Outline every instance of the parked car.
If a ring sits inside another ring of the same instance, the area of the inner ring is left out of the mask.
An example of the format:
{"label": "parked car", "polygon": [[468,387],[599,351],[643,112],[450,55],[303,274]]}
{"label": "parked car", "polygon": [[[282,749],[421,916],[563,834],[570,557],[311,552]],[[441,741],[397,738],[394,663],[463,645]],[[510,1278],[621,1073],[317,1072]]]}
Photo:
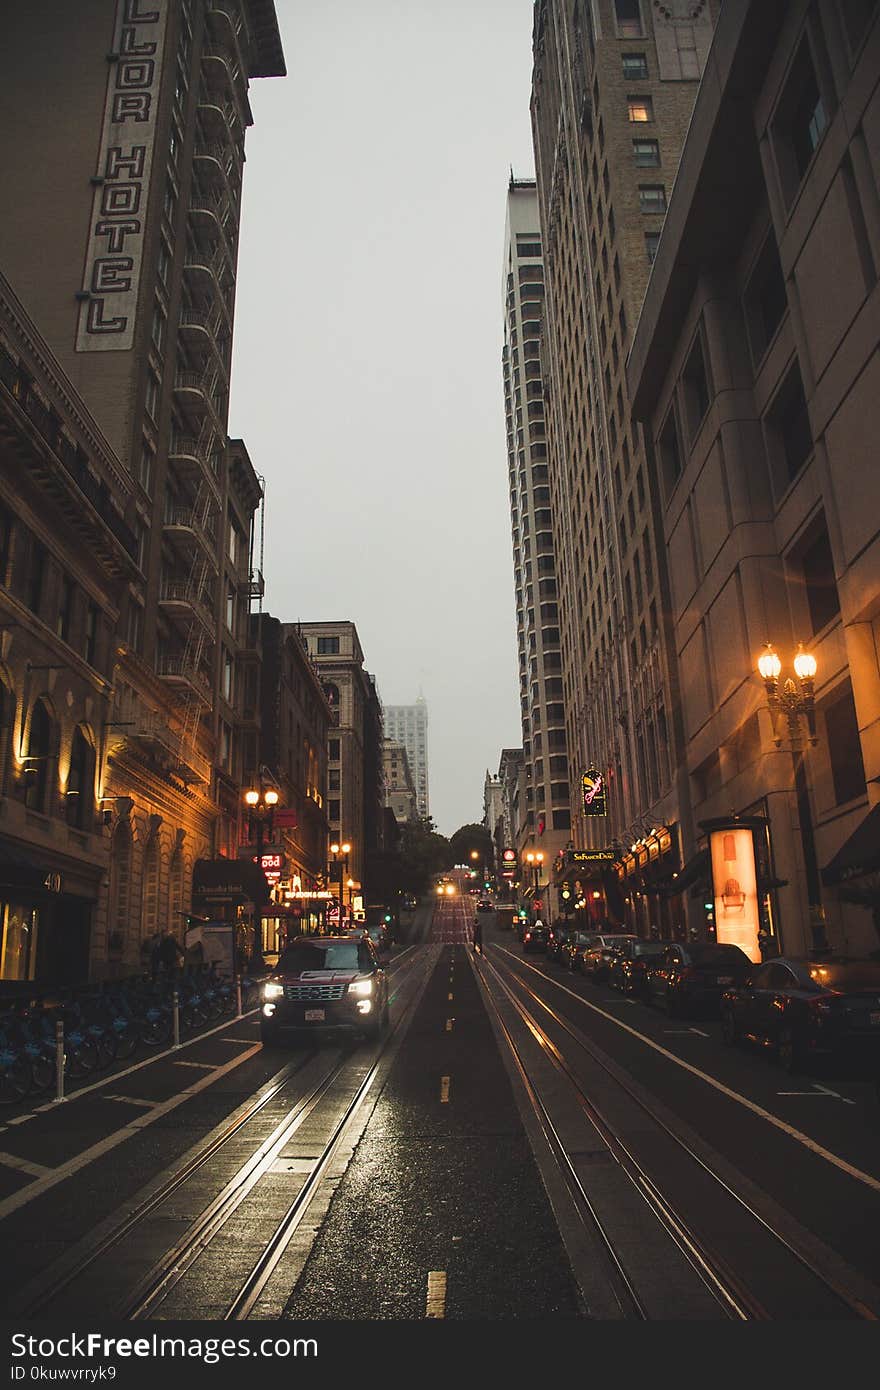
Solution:
{"label": "parked car", "polygon": [[880,1061],[880,961],[857,960],[841,957],[820,961],[810,959],[782,957],[754,967],[750,978],[724,991],[721,1001],[722,1039],[730,1045],[746,1040],[774,1050],[782,1066],[789,1072],[798,1070],[814,1058],[831,1056],[847,1063],[866,1061],[875,1071]]}
{"label": "parked car", "polygon": [[561,959],[563,949],[573,930],[571,926],[562,923],[551,926],[548,938],[547,951],[548,958],[560,964],[564,963]]}
{"label": "parked car", "polygon": [[379,1038],[388,1025],[388,986],[386,974],[371,940],[361,932],[359,936],[300,936],[293,939],[284,949],[264,986],[260,1020],[261,1037],[264,1044],[278,1044],[287,1035],[299,1032],[319,1032],[341,1029],[361,1031],[371,1038]]}
{"label": "parked car", "polygon": [[529,925],[523,937],[523,952],[546,952],[548,942],[549,928],[541,922]]}
{"label": "parked car", "polygon": [[609,964],[608,983],[625,995],[643,998],[647,987],[647,971],[650,965],[661,956],[665,948],[665,942],[632,937],[614,948]]}
{"label": "parked car", "polygon": [[591,931],[582,929],[573,929],[561,952],[559,962],[563,968],[572,971],[577,968],[577,963],[581,954],[595,940],[595,933]]}
{"label": "parked car", "polygon": [[613,934],[597,934],[593,933],[585,946],[581,948],[574,962],[574,968],[580,970],[586,977],[594,982],[598,982],[606,978],[614,949],[623,943],[638,939],[630,934],[621,933]]}
{"label": "parked car", "polygon": [[746,981],[754,968],[748,956],[737,946],[727,943],[696,942],[692,943],[666,943],[661,955],[647,968],[645,1002],[665,1007],[670,1017],[688,1015],[699,1011],[715,1015],[719,1012],[722,992]]}

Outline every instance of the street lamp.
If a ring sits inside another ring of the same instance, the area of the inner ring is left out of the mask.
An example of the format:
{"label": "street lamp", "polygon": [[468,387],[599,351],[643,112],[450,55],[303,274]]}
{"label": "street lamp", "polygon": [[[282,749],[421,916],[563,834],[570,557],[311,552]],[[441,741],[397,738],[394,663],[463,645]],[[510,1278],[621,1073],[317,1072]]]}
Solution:
{"label": "street lamp", "polygon": [[[806,744],[817,744],[815,713],[814,680],[817,669],[816,658],[799,644],[792,664],[797,681],[788,676],[780,687],[782,663],[772,644],[768,643],[758,660],[758,670],[763,680],[772,720],[774,741],[778,749],[785,740],[790,745],[795,790],[805,869],[813,954],[822,955],[828,952],[829,946],[825,932],[825,916],[821,895],[821,886],[805,763]],[[801,719],[806,720],[807,738],[802,732]]]}
{"label": "street lamp", "polygon": [[532,870],[533,887],[535,896],[539,893],[541,868],[544,859],[544,855],[542,851],[527,851],[524,858]]}
{"label": "street lamp", "polygon": [[[339,882],[339,919],[338,923],[339,931],[343,931],[344,901],[344,879],[348,872],[349,855],[351,851],[351,844],[347,842],[335,842],[330,844],[330,851],[333,857],[333,864],[327,874],[331,881],[337,877]],[[349,880],[350,889],[353,886],[353,881]]]}
{"label": "street lamp", "polygon": [[[273,832],[275,809],[279,800],[279,792],[272,787],[264,787],[261,780],[259,788],[250,788],[244,792],[244,801],[247,808],[247,820],[249,831],[249,839],[255,835],[258,865],[262,868],[262,857],[265,833],[267,829],[270,840]],[[266,968],[263,954],[262,903],[255,905],[257,919],[255,923],[252,968],[255,974]]]}

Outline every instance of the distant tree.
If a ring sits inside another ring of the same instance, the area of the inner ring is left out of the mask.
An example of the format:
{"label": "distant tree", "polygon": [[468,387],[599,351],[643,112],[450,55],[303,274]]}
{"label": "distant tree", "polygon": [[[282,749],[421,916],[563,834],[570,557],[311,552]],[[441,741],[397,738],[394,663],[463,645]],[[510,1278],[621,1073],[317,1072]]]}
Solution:
{"label": "distant tree", "polygon": [[[452,863],[463,864],[468,867],[474,867],[478,864],[483,871],[494,875],[494,844],[485,826],[477,824],[467,824],[460,827],[450,838],[449,842],[453,855]],[[476,854],[477,858],[473,859],[472,854]]]}
{"label": "distant tree", "polygon": [[433,820],[428,817],[408,822],[403,828],[399,853],[401,880],[401,891],[420,897],[426,894],[433,876],[446,870],[456,862],[451,850],[450,841],[436,831]]}

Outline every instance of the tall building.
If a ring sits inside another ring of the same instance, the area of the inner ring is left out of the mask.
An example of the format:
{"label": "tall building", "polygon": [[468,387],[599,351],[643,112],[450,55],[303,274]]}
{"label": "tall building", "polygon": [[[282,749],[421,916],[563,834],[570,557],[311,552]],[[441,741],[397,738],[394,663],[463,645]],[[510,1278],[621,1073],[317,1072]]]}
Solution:
{"label": "tall building", "polygon": [[536,181],[511,179],[508,189],[503,268],[504,340],[502,359],[512,537],[526,806],[516,849],[521,853],[542,851],[548,864],[570,837],[571,817],[556,566],[540,344],[544,293],[544,274]]}
{"label": "tall building", "polygon": [[330,707],[327,816],[331,843],[350,844],[347,871],[353,882],[345,904],[367,892],[366,857],[381,848],[384,798],[381,708],[372,675],[364,669],[364,655],[354,622],[303,622],[296,626],[314,663]]}
{"label": "tall building", "polygon": [[[571,836],[577,848],[610,848],[621,871],[626,924],[647,934],[653,924],[667,935],[682,929],[677,906],[662,891],[681,865],[682,819],[687,819],[687,792],[671,717],[677,697],[674,652],[669,628],[665,555],[657,524],[658,490],[645,458],[641,429],[631,421],[625,362],[657,246],[719,4],[672,0],[660,7],[645,0],[537,0],[534,14],[532,116],[545,287],[543,354],[550,490],[557,574],[562,683],[570,764]],[[624,849],[650,840],[650,853],[631,871],[624,866]]]}
{"label": "tall building", "polygon": [[383,741],[383,756],[385,780],[385,805],[390,807],[398,824],[404,824],[418,818],[417,797],[414,783],[405,746],[386,736]]}
{"label": "tall building", "polygon": [[0,224],[0,266],[122,464],[126,482],[106,481],[136,538],[137,569],[120,606],[111,678],[114,694],[99,780],[112,813],[108,906],[91,946],[93,974],[137,967],[144,939],[167,925],[179,931],[189,903],[193,865],[236,843],[241,781],[240,656],[252,594],[261,581],[252,573],[252,522],[263,491],[242,446],[227,441],[227,417],[245,131],[251,123],[248,81],[285,72],[273,0],[108,0],[62,9],[46,0],[33,0],[5,15],[0,64],[5,136],[0,151],[0,181],[12,195]]}
{"label": "tall building", "polygon": [[[858,956],[877,950],[880,919],[880,480],[875,453],[880,423],[880,357],[877,350],[877,279],[880,262],[880,16],[876,5],[818,6],[745,0],[723,8],[630,357],[629,380],[635,412],[644,425],[670,567],[670,616],[680,674],[684,764],[695,811],[682,878],[690,917],[701,925],[706,902],[722,920],[704,824],[735,813],[757,832],[756,897],[771,953],[805,954],[826,939],[835,951]],[[791,714],[776,709],[756,665],[771,642],[782,667],[776,688]],[[817,663],[814,678],[792,669],[800,642]]]}
{"label": "tall building", "polygon": [[427,703],[421,694],[413,705],[383,706],[385,734],[405,746],[416,789],[419,818],[429,818],[428,762],[427,741],[428,718]]}

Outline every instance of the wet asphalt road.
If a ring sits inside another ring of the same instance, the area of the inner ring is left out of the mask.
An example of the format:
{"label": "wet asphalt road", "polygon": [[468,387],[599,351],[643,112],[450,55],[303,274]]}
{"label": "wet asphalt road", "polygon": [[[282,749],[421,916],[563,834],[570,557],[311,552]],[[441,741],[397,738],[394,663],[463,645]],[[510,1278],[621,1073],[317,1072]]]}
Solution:
{"label": "wet asphalt road", "polygon": [[576,1319],[584,1315],[567,1257],[525,1134],[465,944],[445,946],[370,1120],[283,1316],[292,1319],[425,1319],[429,1275],[444,1274],[446,1319]]}

